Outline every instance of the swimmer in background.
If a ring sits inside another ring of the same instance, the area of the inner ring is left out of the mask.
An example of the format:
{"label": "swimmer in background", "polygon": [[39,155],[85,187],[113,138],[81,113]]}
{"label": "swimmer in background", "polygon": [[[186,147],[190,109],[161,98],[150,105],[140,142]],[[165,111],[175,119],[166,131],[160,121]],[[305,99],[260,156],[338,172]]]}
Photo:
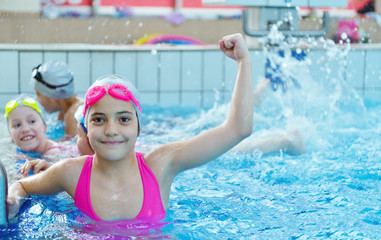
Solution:
{"label": "swimmer in background", "polygon": [[46,134],[47,126],[41,115],[41,111],[36,101],[32,98],[22,94],[17,96],[8,102],[5,107],[5,116],[9,132],[12,140],[17,146],[17,157],[21,164],[25,162],[24,166],[19,171],[23,176],[28,175],[29,169],[34,170],[35,174],[47,169],[51,164],[66,156],[74,157],[78,153],[69,152],[68,150],[74,151],[66,147],[61,146],[53,140],[48,139]]}
{"label": "swimmer in background", "polygon": [[93,156],[85,156],[63,160],[53,165],[42,173],[17,181],[10,187],[7,201],[10,219],[16,215],[28,195],[45,195],[65,190],[74,200],[76,206],[89,217],[96,221],[107,221],[127,219],[158,218],[164,218],[169,200],[171,186],[175,176],[184,171],[204,164],[220,156],[251,134],[253,127],[253,108],[252,65],[249,51],[241,34],[227,35],[219,43],[220,48],[223,53],[237,62],[237,76],[228,113],[225,121],[218,126],[204,131],[198,135],[186,140],[164,144],[147,153],[141,153],[135,152],[135,144],[142,127],[141,118],[140,98],[139,93],[132,83],[119,76],[111,75],[99,78],[86,92],[85,109],[83,114],[88,132],[89,141],[95,153]]}
{"label": "swimmer in background", "polygon": [[[304,141],[299,131],[295,129],[286,131],[287,130],[271,129],[269,133],[265,133],[269,136],[260,138],[253,137],[249,137],[245,139],[233,148],[231,151],[240,152],[252,152],[258,150],[263,154],[267,154],[283,152],[293,156],[300,155],[306,153]],[[260,104],[262,96],[270,83],[270,79],[264,79],[259,83],[254,92],[254,107],[256,107]]]}
{"label": "swimmer in background", "polygon": [[58,120],[62,121],[63,119],[65,126],[65,136],[59,141],[64,141],[73,138],[76,134],[76,128],[77,122],[74,115],[79,105],[83,104],[83,99],[79,98],[75,93],[74,84],[74,75],[64,62],[56,61],[49,61],[34,67],[32,74],[32,79],[37,97],[37,99],[47,112],[51,113],[58,111]]}

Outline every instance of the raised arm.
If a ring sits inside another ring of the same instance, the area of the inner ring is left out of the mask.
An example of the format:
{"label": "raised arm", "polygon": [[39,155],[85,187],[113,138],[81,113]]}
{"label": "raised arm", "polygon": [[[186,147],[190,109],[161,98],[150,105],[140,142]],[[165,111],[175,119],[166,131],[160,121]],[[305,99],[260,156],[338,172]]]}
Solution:
{"label": "raised arm", "polygon": [[229,109],[228,115],[225,122],[229,127],[233,128],[238,141],[234,145],[251,134],[253,127],[253,118],[254,102],[252,78],[252,72],[251,57],[243,38],[241,34],[233,34],[225,37],[219,41],[220,48],[225,54],[227,56],[237,61],[237,74],[235,86],[233,91],[231,103]]}
{"label": "raised arm", "polygon": [[183,141],[174,143],[170,143],[158,148],[146,156],[147,159],[158,157],[160,158],[160,162],[167,161],[169,166],[168,173],[174,177],[178,173],[187,169],[201,165],[221,155],[230,149],[242,140],[251,134],[253,121],[253,104],[254,100],[253,93],[251,63],[251,57],[241,34],[236,34],[225,36],[219,43],[221,51],[227,56],[236,60],[238,69],[235,86],[233,92],[231,101],[226,119],[222,124],[214,128],[208,130],[190,139]]}

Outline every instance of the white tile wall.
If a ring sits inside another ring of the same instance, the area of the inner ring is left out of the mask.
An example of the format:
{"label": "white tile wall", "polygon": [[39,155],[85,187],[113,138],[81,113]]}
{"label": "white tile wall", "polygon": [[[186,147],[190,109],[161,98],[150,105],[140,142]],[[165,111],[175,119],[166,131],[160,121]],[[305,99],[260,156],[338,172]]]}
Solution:
{"label": "white tile wall", "polygon": [[1,81],[0,94],[12,93],[20,91],[19,90],[19,71],[18,52],[16,51],[2,51],[0,55],[0,79]]}
{"label": "white tile wall", "polygon": [[159,96],[159,100],[160,106],[166,107],[173,106],[179,106],[180,104],[180,92],[178,91],[172,91],[168,92],[164,91],[160,91]]}
{"label": "white tile wall", "polygon": [[140,92],[141,96],[141,104],[144,105],[157,105],[159,104],[158,97],[158,92],[154,91],[151,92],[147,91],[143,91],[145,92]]}
{"label": "white tile wall", "polygon": [[168,51],[164,52],[161,52],[160,55],[159,70],[160,68],[159,81],[160,86],[159,91],[173,91],[180,92],[180,82],[181,76],[180,72],[182,71],[181,64],[181,52],[179,51]]}
{"label": "white tile wall", "polygon": [[365,73],[365,86],[368,88],[381,88],[381,50],[376,50],[372,51],[368,51],[366,55],[365,62],[366,60]]}
{"label": "white tile wall", "polygon": [[202,100],[201,91],[197,91],[191,92],[187,91],[189,92],[183,92],[181,95],[181,104],[185,106],[194,107],[200,107],[200,104]]}
{"label": "white tile wall", "polygon": [[181,74],[182,80],[182,91],[185,93],[191,91],[198,91],[198,93],[201,93],[202,87],[203,63],[203,60],[202,62],[203,56],[203,52],[201,51],[184,51],[182,54],[182,70]]}
{"label": "white tile wall", "polygon": [[[229,91],[231,92],[234,87],[237,73],[237,66],[235,61],[234,60],[227,57],[224,57],[224,62],[225,66],[224,67],[224,71],[223,75],[225,79],[224,83],[223,88],[225,91]],[[254,60],[253,58],[253,62],[254,64]]]}
{"label": "white tile wall", "polygon": [[212,91],[216,89],[219,90],[222,88],[224,79],[223,73],[224,59],[224,55],[219,51],[215,50],[213,51],[205,51],[203,58],[203,90]]}
{"label": "white tile wall", "polygon": [[258,81],[262,79],[265,75],[265,70],[266,58],[264,53],[262,52],[264,51],[260,51],[256,50],[258,51],[252,51],[251,56],[252,56],[252,60],[253,70],[252,68],[254,78],[254,82],[258,83]]}
{"label": "white tile wall", "polygon": [[91,68],[91,53],[89,52],[69,52],[68,55],[68,61],[67,63],[74,75],[75,82],[75,89],[78,91],[85,92],[89,86],[91,82],[91,80],[92,74],[90,70]]}
{"label": "white tile wall", "polygon": [[159,60],[160,56],[157,52],[152,53],[148,51],[149,52],[142,52],[138,54],[137,61],[137,80],[136,87],[141,91],[158,91],[159,83],[158,75],[160,59]]}
{"label": "white tile wall", "polygon": [[46,51],[48,52],[44,52],[43,57],[43,62],[49,61],[51,60],[55,60],[65,62],[67,63],[67,52],[50,51]]}
{"label": "white tile wall", "polygon": [[[7,101],[20,92],[34,93],[30,81],[32,69],[45,60],[57,59],[67,62],[75,76],[75,85],[78,93],[82,96],[90,84],[98,77],[104,74],[115,73],[123,75],[133,82],[141,92],[142,98],[142,104],[168,106],[178,105],[194,107],[212,107],[217,99],[221,104],[230,100],[235,81],[237,71],[235,62],[225,56],[217,49],[182,49],[178,50],[158,49],[154,51],[145,49],[137,50],[132,49],[124,50],[100,50],[83,49],[68,50],[64,49],[58,50],[2,49],[0,45],[0,106],[4,106]],[[355,87],[359,94],[368,98],[381,100],[381,50],[358,49],[350,51],[346,59],[329,59],[323,50],[311,50],[307,55],[311,59],[310,72],[313,78],[327,80],[342,77],[351,86]],[[255,84],[265,75],[265,57],[262,51],[251,50],[253,66],[253,80]]]}
{"label": "white tile wall", "polygon": [[33,68],[42,63],[43,61],[43,52],[39,51],[20,51],[19,54],[19,68],[18,70],[20,74],[18,79],[19,79],[20,84],[19,86],[20,92],[25,92],[31,93],[35,92],[31,84],[31,75]]}
{"label": "white tile wall", "polygon": [[115,74],[117,74],[121,75],[125,77],[135,85],[136,85],[136,65],[137,67],[136,61],[136,57],[137,53],[135,52],[116,52],[115,55],[115,63],[114,61],[115,69]]}
{"label": "white tile wall", "polygon": [[354,51],[349,52],[347,60],[346,76],[346,80],[349,85],[358,89],[359,89],[363,90],[365,82],[364,83],[365,77],[365,56],[366,52],[362,50],[352,50]]}
{"label": "white tile wall", "polygon": [[114,73],[114,56],[113,52],[92,52],[91,57],[91,81],[92,83],[98,78],[102,76],[107,74]]}
{"label": "white tile wall", "polygon": [[380,101],[381,95],[381,88],[365,88],[364,91],[364,97],[367,99],[375,101]]}

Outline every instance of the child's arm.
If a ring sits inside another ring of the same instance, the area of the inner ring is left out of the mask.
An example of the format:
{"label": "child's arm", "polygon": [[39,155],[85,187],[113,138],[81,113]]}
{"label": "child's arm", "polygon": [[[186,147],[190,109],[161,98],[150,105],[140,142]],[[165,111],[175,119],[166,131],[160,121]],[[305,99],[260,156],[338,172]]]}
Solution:
{"label": "child's arm", "polygon": [[72,159],[65,159],[53,165],[46,170],[38,174],[27,177],[20,180],[11,185],[8,192],[8,196],[7,201],[9,212],[9,219],[13,218],[17,213],[28,195],[47,195],[66,190],[70,195],[74,196],[75,191],[76,181],[78,181],[80,172],[82,168]]}
{"label": "child's arm", "polygon": [[66,141],[72,139],[70,138],[74,138],[77,133],[77,124],[78,122],[76,118],[75,119],[75,114],[80,105],[84,104],[82,100],[71,106],[65,114],[64,116],[65,128],[65,136],[61,139],[58,141]]}
{"label": "child's arm", "polygon": [[66,113],[64,118],[65,124],[65,135],[61,140],[61,141],[65,141],[75,137],[75,136],[77,132],[77,121],[74,116],[75,110],[70,109],[70,111]]}
{"label": "child's arm", "polygon": [[167,144],[146,155],[147,159],[151,158],[159,157],[161,161],[167,161],[169,168],[169,173],[173,177],[178,173],[184,170],[201,165],[219,156],[227,151],[243,139],[250,135],[252,131],[254,102],[252,81],[251,60],[250,54],[248,50],[241,34],[233,34],[225,37],[219,41],[220,49],[229,57],[237,61],[238,70],[235,85],[227,117],[222,124],[212,129],[210,129],[190,139],[180,142]]}

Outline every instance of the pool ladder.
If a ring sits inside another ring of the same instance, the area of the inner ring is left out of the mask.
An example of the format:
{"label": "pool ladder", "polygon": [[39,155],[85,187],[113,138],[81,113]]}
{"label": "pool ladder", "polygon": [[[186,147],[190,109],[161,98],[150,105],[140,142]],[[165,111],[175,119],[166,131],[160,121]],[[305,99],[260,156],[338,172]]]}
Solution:
{"label": "pool ladder", "polygon": [[220,5],[241,6],[245,7],[243,14],[243,29],[247,36],[252,37],[264,37],[269,34],[273,24],[277,24],[278,30],[286,36],[295,37],[321,37],[326,35],[329,29],[330,18],[328,12],[324,12],[322,22],[323,26],[321,30],[313,31],[302,31],[298,30],[299,26],[299,17],[297,8],[301,7],[316,8],[322,7],[326,8],[335,7],[347,7],[347,0],[202,0],[203,4],[207,5],[211,5],[215,4]]}

